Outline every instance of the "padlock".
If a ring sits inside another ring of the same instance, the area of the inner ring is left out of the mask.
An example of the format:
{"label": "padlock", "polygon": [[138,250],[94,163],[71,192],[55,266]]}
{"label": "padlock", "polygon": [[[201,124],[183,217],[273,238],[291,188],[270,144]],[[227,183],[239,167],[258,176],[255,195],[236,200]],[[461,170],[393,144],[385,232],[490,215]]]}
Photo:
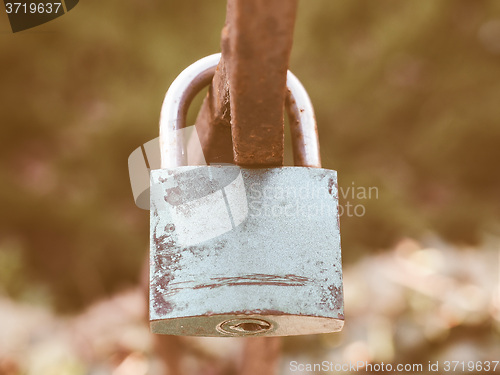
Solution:
{"label": "padlock", "polygon": [[303,86],[290,71],[287,76],[288,97],[287,102],[291,126],[294,160],[301,166],[268,168],[244,168],[232,165],[185,166],[182,133],[188,106],[197,91],[210,82],[221,55],[215,54],[198,61],[181,73],[168,90],[162,109],[160,124],[161,169],[151,170],[150,306],[150,325],[152,332],[162,334],[228,337],[241,336],[279,336],[322,333],[340,331],[344,320],[337,177],[336,171],[320,168],[319,148],[315,118],[311,102]]}

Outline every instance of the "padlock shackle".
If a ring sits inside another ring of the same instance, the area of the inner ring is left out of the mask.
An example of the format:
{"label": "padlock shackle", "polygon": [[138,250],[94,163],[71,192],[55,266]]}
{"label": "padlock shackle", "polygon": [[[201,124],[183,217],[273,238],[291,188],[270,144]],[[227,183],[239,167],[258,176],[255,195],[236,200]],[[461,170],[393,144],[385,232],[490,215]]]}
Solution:
{"label": "padlock shackle", "polygon": [[160,142],[161,168],[174,168],[185,164],[186,155],[184,151],[183,132],[177,131],[185,127],[188,108],[196,94],[211,82],[220,58],[220,54],[213,54],[197,61],[189,66],[178,75],[171,85],[166,94],[162,105],[160,117]]}
{"label": "padlock shackle", "polygon": [[288,70],[287,75],[287,92],[285,104],[287,109],[292,142],[292,146],[294,158],[294,164],[298,166],[320,168],[321,164],[317,124],[312,103],[310,98],[306,90],[302,84],[292,72]]}
{"label": "padlock shackle", "polygon": [[[174,168],[184,165],[186,158],[181,130],[185,126],[188,109],[193,99],[200,90],[211,82],[222,54],[218,53],[201,59],[189,66],[179,74],[168,90],[162,105],[160,120],[160,141],[161,169]],[[286,106],[288,111],[294,156],[294,164],[298,166],[320,168],[321,164],[317,126],[312,104],[307,92],[299,80],[288,70],[287,75],[287,85]]]}

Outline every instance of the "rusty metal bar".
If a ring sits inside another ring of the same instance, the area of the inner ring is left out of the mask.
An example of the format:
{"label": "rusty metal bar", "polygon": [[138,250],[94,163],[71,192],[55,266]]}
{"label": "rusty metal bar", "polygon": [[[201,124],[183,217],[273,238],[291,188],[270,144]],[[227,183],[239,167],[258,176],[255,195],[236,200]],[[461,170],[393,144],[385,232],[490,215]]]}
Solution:
{"label": "rusty metal bar", "polygon": [[227,21],[225,28],[228,40],[222,52],[226,63],[229,83],[232,134],[235,164],[250,166],[283,166],[284,142],[284,130],[283,126],[286,76],[292,44],[297,2],[296,0],[228,0]]}
{"label": "rusty metal bar", "polygon": [[226,23],[221,34],[222,59],[196,122],[197,129],[207,163],[223,162],[249,166],[283,166],[284,136],[283,127],[286,75],[292,43],[297,0],[228,0]]}
{"label": "rusty metal bar", "polygon": [[[208,164],[219,163],[233,163],[233,148],[231,134],[229,94],[229,87],[224,59],[222,58],[216,70],[206,98],[205,99],[196,119],[196,127],[204,156],[198,155],[194,157],[199,160],[204,159]],[[198,150],[196,145],[192,147],[188,147],[188,153]]]}

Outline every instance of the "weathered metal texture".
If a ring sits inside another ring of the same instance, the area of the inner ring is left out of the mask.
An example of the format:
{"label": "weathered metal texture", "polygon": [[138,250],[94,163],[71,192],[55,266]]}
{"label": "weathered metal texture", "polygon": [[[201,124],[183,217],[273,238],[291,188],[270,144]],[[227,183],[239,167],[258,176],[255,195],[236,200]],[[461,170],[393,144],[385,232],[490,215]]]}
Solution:
{"label": "weathered metal texture", "polygon": [[152,171],[151,207],[150,310],[151,329],[154,333],[208,336],[276,336],[332,332],[340,330],[343,324],[343,302],[337,182],[336,172],[324,169],[287,167],[283,168],[247,169],[234,166],[180,167],[173,169]]}
{"label": "weathered metal texture", "polygon": [[[293,28],[297,2],[292,0],[286,2],[274,1],[245,1],[229,0],[226,22],[221,35],[222,58],[215,73],[214,78],[196,120],[196,124],[206,163],[233,163],[233,146],[231,130],[231,101],[234,113],[233,127],[236,131],[234,137],[238,164],[259,165],[283,165],[283,96],[284,82],[292,44]],[[244,47],[236,48],[243,39],[246,43]],[[228,64],[232,72],[231,80],[228,75]],[[252,138],[245,138],[247,133],[252,133]],[[234,96],[230,95],[230,85],[232,90]],[[253,117],[247,118],[250,113]]]}
{"label": "weathered metal texture", "polygon": [[222,34],[222,52],[228,75],[232,134],[235,164],[253,166],[283,166],[284,142],[284,130],[283,125],[286,76],[293,37],[293,30],[298,0],[228,0],[227,19]]}

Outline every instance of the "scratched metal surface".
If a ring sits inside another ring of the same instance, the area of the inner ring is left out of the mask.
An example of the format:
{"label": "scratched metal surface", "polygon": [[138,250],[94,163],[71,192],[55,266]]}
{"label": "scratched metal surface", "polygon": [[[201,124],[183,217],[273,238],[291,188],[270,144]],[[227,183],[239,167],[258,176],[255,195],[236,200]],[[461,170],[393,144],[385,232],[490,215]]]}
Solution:
{"label": "scratched metal surface", "polygon": [[151,171],[150,319],[153,331],[159,333],[213,336],[225,336],[216,327],[226,320],[243,316],[261,318],[273,326],[264,335],[308,334],[341,330],[343,320],[343,300],[337,182],[336,172],[326,169],[294,167],[259,169],[246,169],[235,166],[203,166]]}

